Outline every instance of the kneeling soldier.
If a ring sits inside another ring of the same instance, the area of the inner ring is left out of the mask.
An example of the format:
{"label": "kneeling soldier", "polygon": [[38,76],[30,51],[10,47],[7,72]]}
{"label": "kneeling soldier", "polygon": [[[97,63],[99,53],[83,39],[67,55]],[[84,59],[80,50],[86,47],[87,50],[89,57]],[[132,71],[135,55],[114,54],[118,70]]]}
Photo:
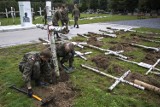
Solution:
{"label": "kneeling soldier", "polygon": [[[65,43],[57,45],[56,49],[57,47],[57,57],[59,64],[60,69],[63,70],[64,67],[65,69],[69,71],[67,72],[73,71],[74,67],[73,69],[74,54],[75,54],[74,47],[73,43]],[[69,61],[69,68],[66,68],[63,64],[66,62]]]}
{"label": "kneeling soldier", "polygon": [[40,52],[32,52],[26,53],[23,57],[22,61],[19,64],[19,69],[22,73],[23,80],[24,80],[28,89],[28,94],[31,98],[33,92],[32,91],[31,80],[34,80],[35,81],[35,85],[40,86],[38,85],[42,85],[41,78],[41,77],[45,77],[43,78],[45,79],[50,83],[52,83],[52,80],[51,69],[48,63],[48,61],[52,56],[52,54],[50,50],[44,50]]}

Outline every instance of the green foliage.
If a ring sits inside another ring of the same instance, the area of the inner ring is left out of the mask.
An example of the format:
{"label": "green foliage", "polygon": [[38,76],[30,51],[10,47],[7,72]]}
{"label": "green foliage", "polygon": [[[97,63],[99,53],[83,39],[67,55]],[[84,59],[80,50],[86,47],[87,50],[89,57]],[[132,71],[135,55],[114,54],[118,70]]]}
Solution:
{"label": "green foliage", "polygon": [[160,30],[159,29],[151,28],[146,28],[140,27],[142,28],[135,28],[135,30],[142,32],[149,32],[160,33]]}
{"label": "green foliage", "polygon": [[[79,20],[79,23],[82,24],[92,23],[105,22],[115,21],[122,20],[133,20],[138,18],[135,16],[128,16],[122,15],[124,16],[120,15],[114,15],[98,14],[81,14],[81,18],[93,17],[100,16],[108,16],[103,18],[98,18],[90,20]],[[15,18],[15,23],[13,23],[13,19],[11,18],[1,18],[0,21],[2,26],[9,25],[15,25],[20,24],[20,18],[18,17]],[[43,23],[43,17],[37,16],[34,18],[38,18],[32,22],[34,23],[32,24],[38,24],[36,23],[40,24],[38,23]],[[71,13],[70,15],[69,13],[69,18],[72,19]],[[73,21],[69,21],[71,22],[69,23],[73,25]]]}
{"label": "green foliage", "polygon": [[[91,51],[94,53],[90,55],[85,56],[90,60],[86,61],[85,61],[77,57],[75,58],[74,65],[76,68],[75,72],[71,73],[70,75],[70,79],[76,88],[79,95],[75,98],[74,103],[74,107],[159,107],[159,96],[149,91],[145,91],[139,90],[128,85],[121,83],[111,92],[107,91],[108,87],[114,82],[114,80],[104,76],[99,75],[89,70],[81,68],[80,64],[86,64],[94,66],[97,66],[89,59],[98,55],[103,55],[102,52],[96,51],[92,49],[86,48],[85,47],[82,51],[78,48],[75,49],[78,50],[85,52],[87,51]],[[8,88],[11,84],[15,84],[19,86],[20,87],[24,84],[21,77],[21,73],[18,70],[18,64],[22,57],[24,53],[31,51],[38,51],[43,47],[39,44],[33,44],[31,45],[27,45],[17,46],[9,48],[0,49],[0,97],[0,106],[5,107],[35,107],[33,103],[34,100],[29,98],[23,94],[17,92]],[[115,70],[114,66],[118,66],[121,67],[124,72],[129,69],[133,72],[142,73],[146,72],[146,69],[140,67],[129,63],[117,60],[114,56],[109,56],[112,60],[109,66],[106,70],[100,69],[102,71],[111,74],[115,76],[120,77],[123,73],[119,73],[115,72]],[[112,42],[119,42],[123,41],[123,40],[122,36],[126,36],[126,37],[131,39],[133,37],[129,37],[131,33],[124,33],[126,34],[119,35],[117,39],[113,38],[106,38],[103,40],[104,44],[104,48],[109,48],[113,46],[114,45],[109,43]],[[142,61],[146,53],[142,50],[138,48],[132,52],[125,52],[124,55],[131,56],[129,55],[134,56],[134,60],[138,62]],[[87,39],[80,37],[76,37],[71,40],[74,41],[84,41]],[[157,44],[153,44],[151,45],[155,45]]]}

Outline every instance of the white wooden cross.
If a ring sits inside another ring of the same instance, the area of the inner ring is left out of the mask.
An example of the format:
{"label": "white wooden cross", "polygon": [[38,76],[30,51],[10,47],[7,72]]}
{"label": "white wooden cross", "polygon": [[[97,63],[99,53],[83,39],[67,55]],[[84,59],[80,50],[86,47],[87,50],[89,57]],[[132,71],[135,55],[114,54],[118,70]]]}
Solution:
{"label": "white wooden cross", "polygon": [[88,52],[82,53],[79,51],[75,51],[76,55],[75,53],[75,56],[78,56],[85,60],[87,60],[87,58],[83,56],[86,55],[91,54],[93,52]]}
{"label": "white wooden cross", "polygon": [[160,52],[160,48],[150,47],[142,45],[131,43],[132,46],[142,47],[142,48],[150,50],[154,50],[158,52],[159,50]]}
{"label": "white wooden cross", "polygon": [[155,70],[160,71],[160,69],[154,67],[160,62],[160,59],[158,59],[156,63],[153,65],[148,64],[143,62],[140,62],[140,63],[128,60],[121,58],[117,58],[123,61],[135,64],[144,68],[145,68],[149,69],[147,73],[146,71],[146,74],[151,73],[158,75],[160,75],[160,72],[152,71],[150,70]]}
{"label": "white wooden cross", "polygon": [[141,86],[128,81],[124,79],[131,71],[129,70],[126,72],[119,78],[106,73],[100,71],[94,68],[81,64],[82,67],[85,68],[86,68],[100,74],[108,77],[116,80],[114,84],[108,88],[110,89],[108,90],[112,90],[121,82],[128,84],[137,88],[140,89],[144,90],[144,87]]}

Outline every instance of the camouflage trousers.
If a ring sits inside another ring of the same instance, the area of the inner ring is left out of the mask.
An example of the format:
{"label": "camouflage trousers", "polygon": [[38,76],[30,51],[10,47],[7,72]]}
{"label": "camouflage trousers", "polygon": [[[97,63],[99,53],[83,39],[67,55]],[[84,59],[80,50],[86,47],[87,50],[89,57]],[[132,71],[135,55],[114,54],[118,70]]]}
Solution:
{"label": "camouflage trousers", "polygon": [[[49,64],[49,63],[40,64],[37,60],[37,62],[35,62],[31,69],[32,70],[28,72],[28,74],[22,75],[25,76],[26,75],[26,78],[29,73],[30,74],[31,71],[31,77],[30,76],[31,80],[40,80],[44,79],[48,81],[50,81],[52,79],[52,75],[51,68]],[[23,74],[24,69],[26,65],[26,63],[25,62],[21,62],[19,65],[19,69]]]}
{"label": "camouflage trousers", "polygon": [[74,17],[74,28],[75,26],[79,27],[78,22],[78,17]]}

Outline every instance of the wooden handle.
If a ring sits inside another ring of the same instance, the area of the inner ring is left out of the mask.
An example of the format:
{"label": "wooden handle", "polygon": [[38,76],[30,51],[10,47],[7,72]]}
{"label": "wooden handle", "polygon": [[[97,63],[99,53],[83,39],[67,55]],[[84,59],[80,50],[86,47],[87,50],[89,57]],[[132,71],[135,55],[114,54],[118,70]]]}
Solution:
{"label": "wooden handle", "polygon": [[160,94],[160,88],[157,87],[149,84],[141,81],[140,80],[136,80],[135,78],[134,83],[135,83],[144,87],[149,90],[156,92]]}
{"label": "wooden handle", "polygon": [[35,95],[33,95],[31,96],[39,101],[41,101],[43,100],[39,97]]}

